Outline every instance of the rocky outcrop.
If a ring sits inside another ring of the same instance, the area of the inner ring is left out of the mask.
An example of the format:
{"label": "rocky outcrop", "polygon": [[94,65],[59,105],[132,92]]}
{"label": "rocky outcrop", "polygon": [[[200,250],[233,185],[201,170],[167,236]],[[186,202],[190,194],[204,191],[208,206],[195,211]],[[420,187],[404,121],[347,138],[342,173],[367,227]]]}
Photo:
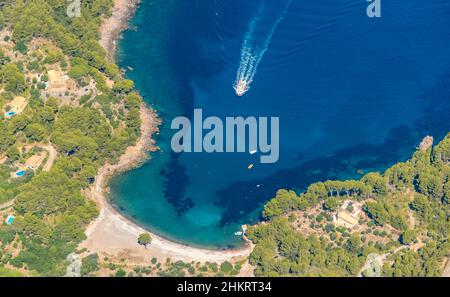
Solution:
{"label": "rocky outcrop", "polygon": [[422,151],[424,151],[430,148],[433,144],[433,137],[431,136],[426,136],[421,142],[419,145],[419,149]]}

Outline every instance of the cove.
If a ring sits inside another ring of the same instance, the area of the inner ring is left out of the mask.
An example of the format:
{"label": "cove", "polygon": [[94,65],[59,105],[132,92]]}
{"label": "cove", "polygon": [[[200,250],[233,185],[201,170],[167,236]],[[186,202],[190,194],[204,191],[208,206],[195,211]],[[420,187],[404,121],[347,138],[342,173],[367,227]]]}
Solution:
{"label": "cove", "polygon": [[[213,1],[144,0],[118,46],[117,60],[122,68],[133,68],[125,75],[136,82],[136,87],[148,104],[156,109],[163,121],[160,133],[156,138],[160,151],[152,154],[152,159],[141,167],[111,179],[110,202],[125,215],[139,224],[169,239],[196,246],[220,249],[238,247],[243,244],[241,238],[234,234],[242,225],[259,222],[262,206],[282,187],[302,192],[308,184],[320,180],[357,178],[370,171],[382,171],[388,166],[409,157],[424,136],[432,134],[437,142],[450,130],[448,118],[450,111],[450,61],[447,50],[450,46],[449,19],[450,3],[440,0],[425,4],[409,0],[383,1],[382,18],[369,18],[366,13],[367,2],[358,0],[318,1],[293,1],[276,27],[248,91],[241,97],[237,97],[233,86],[240,63],[242,45],[251,21],[255,16],[262,1],[217,0]],[[201,108],[205,117],[213,116],[220,117],[249,115],[280,118],[280,159],[272,164],[259,164],[257,154],[174,153],[171,148],[172,131],[169,124],[175,117],[183,116],[192,120],[194,108]],[[274,18],[261,18],[261,28],[274,28]],[[277,1],[266,2],[269,12],[277,9]],[[250,172],[247,167],[254,163]]]}

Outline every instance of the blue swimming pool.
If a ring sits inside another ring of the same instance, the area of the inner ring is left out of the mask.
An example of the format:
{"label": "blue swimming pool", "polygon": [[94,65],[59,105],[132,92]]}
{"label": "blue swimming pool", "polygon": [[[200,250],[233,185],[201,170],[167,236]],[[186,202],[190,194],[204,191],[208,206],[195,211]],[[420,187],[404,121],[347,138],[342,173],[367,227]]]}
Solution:
{"label": "blue swimming pool", "polygon": [[10,111],[5,113],[5,117],[11,117],[15,115],[17,113],[13,111]]}
{"label": "blue swimming pool", "polygon": [[23,176],[25,173],[25,171],[23,170],[19,170],[21,171],[16,172],[16,176],[19,177]]}
{"label": "blue swimming pool", "polygon": [[14,222],[15,218],[15,217],[11,215],[7,217],[6,224],[9,225],[10,225]]}

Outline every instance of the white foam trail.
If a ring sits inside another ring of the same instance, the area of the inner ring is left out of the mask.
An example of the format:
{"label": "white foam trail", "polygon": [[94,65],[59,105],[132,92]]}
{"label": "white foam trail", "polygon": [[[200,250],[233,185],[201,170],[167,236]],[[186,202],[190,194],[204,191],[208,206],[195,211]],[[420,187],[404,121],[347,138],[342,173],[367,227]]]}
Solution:
{"label": "white foam trail", "polygon": [[[240,95],[242,95],[249,89],[252,82],[257,71],[258,66],[267,50],[271,41],[273,35],[277,27],[284,17],[292,1],[293,0],[287,0],[282,10],[275,14],[275,19],[270,24],[270,20],[266,20],[268,13],[273,13],[273,9],[266,7],[266,0],[260,6],[255,16],[249,24],[248,29],[244,37],[244,41],[241,50],[240,64],[237,72],[236,79],[233,86],[237,93],[239,93],[237,89],[240,84],[246,86]],[[269,23],[270,27],[267,27],[267,23]]]}

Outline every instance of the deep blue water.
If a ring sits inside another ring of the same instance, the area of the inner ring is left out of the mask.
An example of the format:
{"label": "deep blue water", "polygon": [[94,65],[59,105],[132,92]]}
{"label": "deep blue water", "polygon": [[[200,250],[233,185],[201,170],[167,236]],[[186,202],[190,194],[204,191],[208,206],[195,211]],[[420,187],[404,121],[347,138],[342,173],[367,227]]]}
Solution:
{"label": "deep blue water", "polygon": [[[242,245],[241,239],[233,234],[242,223],[253,223],[258,220],[262,205],[280,188],[289,188],[300,192],[310,183],[317,180],[355,178],[370,170],[382,170],[391,164],[406,159],[424,135],[431,134],[438,140],[450,130],[450,57],[450,1],[436,0],[431,3],[415,0],[382,1],[382,18],[372,20],[366,16],[366,0],[293,0],[275,30],[249,90],[243,97],[236,97],[232,87],[240,61],[241,47],[250,22],[255,18],[262,2],[267,6],[258,19],[255,39],[263,38],[280,12],[283,0],[250,1],[234,0],[143,0],[130,29],[125,32],[119,46],[118,61],[122,67],[131,66],[134,70],[127,73],[147,102],[156,109],[164,122],[156,141],[162,151],[152,154],[152,160],[140,168],[114,178],[111,183],[111,200],[122,212],[148,228],[170,239],[199,246],[223,248]],[[278,116],[280,120],[280,161],[274,164],[258,164],[257,156],[246,153],[224,154],[191,153],[173,154],[169,146],[173,131],[169,129],[172,118],[181,115],[191,116],[194,108],[202,108],[205,116]],[[246,169],[249,163],[256,163],[252,171]]]}

